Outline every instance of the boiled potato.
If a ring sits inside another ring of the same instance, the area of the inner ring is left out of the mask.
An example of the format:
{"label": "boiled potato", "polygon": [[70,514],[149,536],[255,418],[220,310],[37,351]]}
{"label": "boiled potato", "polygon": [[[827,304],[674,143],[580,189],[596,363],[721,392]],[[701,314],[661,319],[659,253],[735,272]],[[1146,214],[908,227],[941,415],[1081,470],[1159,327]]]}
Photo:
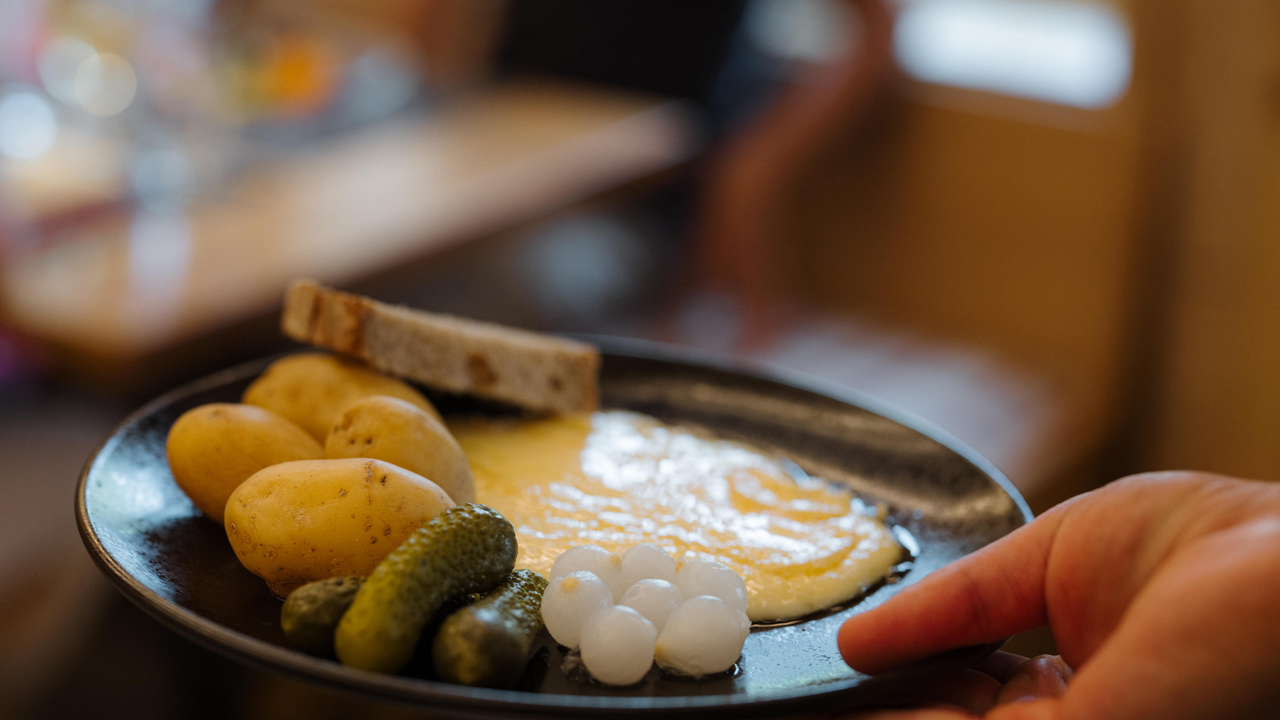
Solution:
{"label": "boiled potato", "polygon": [[305,583],[330,577],[369,574],[385,556],[401,544],[416,529],[454,504],[440,487],[423,477],[376,459],[324,459],[280,463],[257,472],[233,492],[226,505],[224,525],[232,547],[244,566],[264,579],[275,594],[283,596]]}
{"label": "boiled potato", "polygon": [[166,443],[169,465],[176,482],[198,508],[216,522],[222,523],[225,505],[232,492],[245,480],[263,468],[287,461],[318,459],[324,458],[323,448],[314,438],[294,423],[269,410],[251,405],[215,403],[198,407],[184,413],[170,429]]}
{"label": "boiled potato", "polygon": [[361,364],[326,354],[305,353],[285,357],[273,363],[245,391],[242,398],[243,403],[265,407],[296,423],[322,443],[338,415],[357,399],[373,395],[392,396],[412,403],[440,421],[440,415],[423,395],[403,382],[376,372]]}
{"label": "boiled potato", "polygon": [[331,458],[365,457],[386,461],[430,479],[442,488],[456,504],[475,501],[475,486],[467,460],[460,446],[441,422],[412,404],[390,396],[372,396],[356,401],[344,411],[330,431],[325,443],[325,454]]}

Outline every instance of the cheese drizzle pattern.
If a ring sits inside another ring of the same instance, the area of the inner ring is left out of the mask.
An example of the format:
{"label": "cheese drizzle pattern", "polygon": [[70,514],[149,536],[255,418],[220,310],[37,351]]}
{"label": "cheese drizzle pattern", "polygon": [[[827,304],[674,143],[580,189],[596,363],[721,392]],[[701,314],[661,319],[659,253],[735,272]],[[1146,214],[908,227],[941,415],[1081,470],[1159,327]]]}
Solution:
{"label": "cheese drizzle pattern", "polygon": [[609,411],[539,420],[462,419],[449,426],[466,454],[474,474],[478,501],[498,510],[515,526],[520,549],[515,565],[547,575],[554,560],[563,551],[576,545],[597,544],[617,553],[642,542],[653,542],[679,558],[703,556],[729,564],[745,580],[749,594],[748,616],[754,621],[779,620],[802,616],[848,600],[885,577],[901,559],[901,549],[890,531],[846,491],[819,480],[791,478],[777,461],[739,443],[713,439],[632,412]]}

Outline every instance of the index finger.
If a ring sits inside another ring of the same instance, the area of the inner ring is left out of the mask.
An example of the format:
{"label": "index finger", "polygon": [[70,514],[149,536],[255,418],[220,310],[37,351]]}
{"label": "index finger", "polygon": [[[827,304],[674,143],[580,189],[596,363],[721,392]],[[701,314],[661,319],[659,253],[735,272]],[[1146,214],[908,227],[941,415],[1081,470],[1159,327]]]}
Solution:
{"label": "index finger", "polygon": [[1066,506],[1061,506],[996,542],[933,573],[879,607],[853,617],[844,623],[837,636],[840,653],[851,668],[873,674],[954,648],[996,641],[1016,633],[1046,624],[1044,587],[1049,555]]}

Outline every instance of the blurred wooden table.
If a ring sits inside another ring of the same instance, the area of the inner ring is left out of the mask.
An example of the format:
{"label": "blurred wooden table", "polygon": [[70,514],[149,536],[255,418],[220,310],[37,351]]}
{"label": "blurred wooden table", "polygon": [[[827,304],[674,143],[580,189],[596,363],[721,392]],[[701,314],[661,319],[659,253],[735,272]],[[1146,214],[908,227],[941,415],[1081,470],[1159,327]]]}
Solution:
{"label": "blurred wooden table", "polygon": [[513,227],[680,165],[694,153],[693,122],[687,110],[677,103],[577,86],[522,82],[491,86],[443,106],[425,119],[385,123],[319,146],[304,158],[259,165],[213,197],[200,197],[181,214],[132,214],[79,230],[77,239],[12,258],[0,270],[0,322],[57,350],[60,357],[72,357],[78,371],[92,374],[110,366],[118,373],[167,348],[274,310],[289,279],[306,275],[337,286],[362,281],[468,240]]}

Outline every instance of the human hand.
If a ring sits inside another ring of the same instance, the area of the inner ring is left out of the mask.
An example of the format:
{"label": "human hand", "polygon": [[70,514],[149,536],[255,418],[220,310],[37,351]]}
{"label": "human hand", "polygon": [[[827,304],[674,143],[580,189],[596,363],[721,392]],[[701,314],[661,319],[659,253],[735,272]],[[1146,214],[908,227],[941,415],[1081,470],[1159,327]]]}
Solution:
{"label": "human hand", "polygon": [[1280,553],[1280,487],[1199,473],[1160,473],[1130,477],[1064,503],[1009,536],[934,573],[880,607],[849,619],[839,632],[840,653],[853,668],[873,674],[956,647],[981,644],[1048,624],[1069,671],[1044,658],[1023,667],[1019,658],[997,656],[949,689],[968,699],[955,708],[885,712],[862,717],[883,720],[956,720],[982,713],[991,720],[1175,720],[1280,717]]}

